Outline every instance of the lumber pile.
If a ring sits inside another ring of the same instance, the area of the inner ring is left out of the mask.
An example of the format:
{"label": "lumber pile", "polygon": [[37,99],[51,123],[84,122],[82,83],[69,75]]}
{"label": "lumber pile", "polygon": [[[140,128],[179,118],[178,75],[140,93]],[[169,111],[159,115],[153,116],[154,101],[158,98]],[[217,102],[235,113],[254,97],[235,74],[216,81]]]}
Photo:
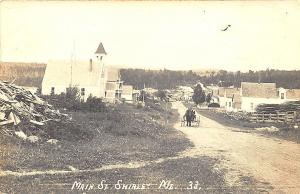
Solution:
{"label": "lumber pile", "polygon": [[255,113],[251,114],[251,116],[249,117],[251,121],[256,122],[267,122],[288,123],[300,123],[300,101],[291,101],[286,103],[278,104],[262,104],[257,106],[256,111]]}
{"label": "lumber pile", "polygon": [[8,83],[9,82],[0,81],[0,126],[13,125],[22,125],[22,123],[29,123],[36,126],[40,126],[44,125],[47,121],[59,121],[68,119],[68,115],[60,113],[58,110],[56,110],[50,105],[42,99],[37,96],[29,91],[22,88],[14,84]]}
{"label": "lumber pile", "polygon": [[292,101],[281,104],[262,104],[257,106],[256,111],[256,112],[261,113],[268,113],[285,112],[291,112],[293,111],[300,112],[300,101]]}

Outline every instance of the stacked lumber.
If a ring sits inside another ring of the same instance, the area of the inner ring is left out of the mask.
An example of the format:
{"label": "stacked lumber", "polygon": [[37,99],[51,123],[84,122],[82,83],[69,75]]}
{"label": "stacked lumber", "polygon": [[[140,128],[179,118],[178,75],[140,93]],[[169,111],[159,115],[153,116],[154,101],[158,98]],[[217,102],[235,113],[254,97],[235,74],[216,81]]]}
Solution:
{"label": "stacked lumber", "polygon": [[261,113],[275,113],[279,111],[280,109],[280,104],[261,104],[256,107],[256,112]]}
{"label": "stacked lumber", "polygon": [[8,83],[9,82],[0,81],[0,126],[9,125],[19,125],[23,123],[30,123],[34,125],[40,126],[51,120],[57,121],[61,121],[63,119],[67,119],[68,115],[60,113],[58,110],[53,109],[53,107],[43,100],[36,95],[25,89],[14,84]]}
{"label": "stacked lumber", "polygon": [[282,104],[281,109],[282,107],[282,111],[295,111],[299,112],[300,110],[300,101],[291,101],[289,102],[285,102],[287,103]]}
{"label": "stacked lumber", "polygon": [[256,111],[255,113],[251,114],[250,119],[251,121],[256,122],[267,122],[288,123],[299,123],[300,121],[300,101],[289,101],[291,102],[287,102],[280,104],[262,104],[257,106]]}
{"label": "stacked lumber", "polygon": [[285,112],[292,112],[294,111],[299,112],[300,110],[300,101],[289,101],[291,102],[286,102],[282,104],[262,104],[257,106],[256,111],[256,112],[261,113],[268,113]]}

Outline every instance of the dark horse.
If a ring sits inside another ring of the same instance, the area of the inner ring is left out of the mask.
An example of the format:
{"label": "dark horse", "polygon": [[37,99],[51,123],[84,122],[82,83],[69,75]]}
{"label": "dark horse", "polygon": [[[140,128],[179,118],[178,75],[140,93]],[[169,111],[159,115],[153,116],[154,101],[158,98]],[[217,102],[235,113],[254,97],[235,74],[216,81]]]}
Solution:
{"label": "dark horse", "polygon": [[188,109],[185,114],[184,117],[186,118],[187,126],[191,126],[191,122],[195,119],[195,113],[192,109]]}

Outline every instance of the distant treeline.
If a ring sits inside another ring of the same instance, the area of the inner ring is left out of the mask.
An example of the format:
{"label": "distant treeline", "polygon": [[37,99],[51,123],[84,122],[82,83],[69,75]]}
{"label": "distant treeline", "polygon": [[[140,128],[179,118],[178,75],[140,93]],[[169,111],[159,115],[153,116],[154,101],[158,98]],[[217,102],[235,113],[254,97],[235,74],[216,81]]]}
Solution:
{"label": "distant treeline", "polygon": [[261,71],[257,71],[239,72],[241,71],[233,72],[228,72],[224,70],[207,72],[180,71],[162,70],[155,70],[133,69],[121,69],[121,75],[126,84],[132,85],[137,89],[143,88],[145,83],[145,87],[151,87],[159,89],[170,89],[175,87],[178,85],[188,85],[195,84],[199,81],[206,85],[214,84],[225,87],[234,85],[236,87],[240,87],[241,82],[273,82],[277,84],[277,87],[292,88],[300,88],[300,71],[291,71],[277,70],[269,69]]}
{"label": "distant treeline", "polygon": [[226,86],[234,85],[236,87],[240,87],[241,82],[247,82],[276,83],[278,88],[279,87],[283,87],[289,89],[295,88],[300,88],[300,71],[293,70],[293,71],[267,69],[267,70],[256,71],[240,72],[241,71],[233,72],[228,72],[224,70],[221,70],[215,73],[211,73],[211,75],[203,77],[200,79],[205,83],[213,83]]}
{"label": "distant treeline", "polygon": [[[161,70],[127,69],[121,69],[121,75],[126,84],[132,85],[137,89],[141,89],[144,87],[151,87],[159,89],[170,89],[180,85],[194,85],[199,81],[205,85],[216,84],[220,86],[233,86],[240,87],[240,82],[273,82],[277,84],[277,87],[283,87],[289,89],[295,88],[300,89],[300,71],[289,71],[268,69],[261,71],[253,71],[249,70],[248,72],[228,72],[224,70],[216,71],[195,72],[195,71],[173,71],[165,69]],[[34,63],[16,63],[0,62],[0,80],[13,81],[17,84],[23,86],[28,86],[41,87],[42,80],[45,72],[46,64]]]}
{"label": "distant treeline", "polygon": [[23,86],[41,87],[42,80],[45,72],[46,64],[32,63],[18,63],[4,62],[0,62],[0,80],[9,81],[14,81],[15,84]]}
{"label": "distant treeline", "polygon": [[195,73],[196,72],[188,71],[182,71],[160,70],[155,70],[133,69],[121,69],[121,72],[120,70],[122,80],[127,84],[134,85],[132,86],[136,89],[141,89],[145,87],[150,87],[154,88],[161,89],[173,88],[179,85],[184,85],[195,84],[196,81],[200,79],[200,76]]}

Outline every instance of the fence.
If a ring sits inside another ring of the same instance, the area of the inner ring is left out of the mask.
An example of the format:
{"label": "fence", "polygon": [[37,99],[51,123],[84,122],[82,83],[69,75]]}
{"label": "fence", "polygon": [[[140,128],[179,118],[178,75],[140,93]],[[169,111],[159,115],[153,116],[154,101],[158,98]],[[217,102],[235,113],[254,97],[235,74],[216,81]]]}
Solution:
{"label": "fence", "polygon": [[251,122],[268,122],[285,123],[300,123],[300,120],[299,113],[295,111],[289,111],[291,112],[286,112],[268,113],[252,113],[249,118]]}

